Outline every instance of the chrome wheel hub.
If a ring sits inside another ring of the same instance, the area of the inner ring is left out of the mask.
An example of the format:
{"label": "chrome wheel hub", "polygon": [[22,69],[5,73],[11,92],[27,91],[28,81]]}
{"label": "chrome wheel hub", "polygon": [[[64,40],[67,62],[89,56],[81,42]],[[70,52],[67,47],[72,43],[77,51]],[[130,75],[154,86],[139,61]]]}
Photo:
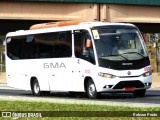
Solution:
{"label": "chrome wheel hub", "polygon": [[35,93],[39,93],[40,88],[39,87],[38,83],[35,83],[34,88]]}
{"label": "chrome wheel hub", "polygon": [[92,96],[94,96],[95,92],[95,85],[93,84],[92,83],[89,87],[89,94]]}

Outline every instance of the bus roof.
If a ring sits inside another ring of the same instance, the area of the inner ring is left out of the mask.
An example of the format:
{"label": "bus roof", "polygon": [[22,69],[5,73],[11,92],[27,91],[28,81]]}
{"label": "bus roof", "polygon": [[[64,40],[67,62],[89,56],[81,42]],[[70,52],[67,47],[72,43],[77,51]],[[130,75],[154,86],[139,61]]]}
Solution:
{"label": "bus roof", "polygon": [[65,26],[65,25],[50,27],[46,28],[48,27],[40,28],[40,29],[24,30],[20,30],[13,32],[9,32],[6,36],[6,37],[11,36],[26,35],[33,34],[44,33],[56,31],[72,30],[81,29],[85,29],[86,27],[86,29],[98,26],[106,26],[115,25],[130,26],[135,26],[135,25],[128,23],[119,23],[103,22],[79,22],[78,24],[68,25]]}

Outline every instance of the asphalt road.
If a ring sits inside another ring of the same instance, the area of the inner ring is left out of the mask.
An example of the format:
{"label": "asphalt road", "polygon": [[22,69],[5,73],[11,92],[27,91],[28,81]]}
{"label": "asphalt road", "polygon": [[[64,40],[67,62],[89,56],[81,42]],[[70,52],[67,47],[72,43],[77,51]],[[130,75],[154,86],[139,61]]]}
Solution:
{"label": "asphalt road", "polygon": [[33,96],[31,92],[32,91],[28,91],[13,89],[5,87],[0,87],[0,99],[3,100],[9,100],[9,99],[14,100],[18,100],[37,101],[44,101],[60,103],[68,103],[93,104],[100,104],[119,105],[139,107],[160,107],[160,89],[150,89],[146,91],[146,95],[142,98],[136,98],[132,95],[134,94],[127,93],[129,94],[121,93],[114,94],[108,93],[104,94],[103,93],[101,98],[95,100],[91,100],[89,99],[85,96],[74,95],[69,93],[63,93],[65,92],[58,93],[52,92],[48,95],[37,97]]}

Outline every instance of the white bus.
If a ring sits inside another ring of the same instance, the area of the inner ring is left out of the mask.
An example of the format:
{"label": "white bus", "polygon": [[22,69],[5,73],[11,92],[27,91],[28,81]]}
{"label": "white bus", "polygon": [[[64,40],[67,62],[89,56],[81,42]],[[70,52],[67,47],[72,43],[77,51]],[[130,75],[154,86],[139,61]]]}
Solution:
{"label": "white bus", "polygon": [[123,23],[92,22],[85,22],[74,24],[67,22],[59,23],[55,23],[52,28],[53,23],[49,24],[49,28],[45,28],[47,24],[36,28],[32,27],[31,30],[22,30],[8,33],[6,36],[6,68],[7,84],[9,86],[25,90],[32,90],[33,94],[38,96],[51,91],[80,92],[85,92],[89,98],[93,99],[99,97],[101,93],[117,93],[121,92],[132,93],[136,97],[142,97],[145,95],[146,89],[150,88],[152,83],[152,71],[146,47],[142,36],[137,27],[131,24]]}

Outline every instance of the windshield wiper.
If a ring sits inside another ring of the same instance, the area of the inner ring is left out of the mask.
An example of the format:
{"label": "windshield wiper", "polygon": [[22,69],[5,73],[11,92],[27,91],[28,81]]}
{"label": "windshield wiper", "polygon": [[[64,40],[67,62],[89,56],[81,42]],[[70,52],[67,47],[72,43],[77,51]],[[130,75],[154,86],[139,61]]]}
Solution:
{"label": "windshield wiper", "polygon": [[101,56],[100,58],[106,57],[119,56],[125,59],[125,60],[129,60],[121,54],[118,55],[113,55]]}
{"label": "windshield wiper", "polygon": [[119,55],[128,54],[134,54],[134,53],[138,54],[143,57],[145,57],[145,56],[138,52],[126,52]]}

